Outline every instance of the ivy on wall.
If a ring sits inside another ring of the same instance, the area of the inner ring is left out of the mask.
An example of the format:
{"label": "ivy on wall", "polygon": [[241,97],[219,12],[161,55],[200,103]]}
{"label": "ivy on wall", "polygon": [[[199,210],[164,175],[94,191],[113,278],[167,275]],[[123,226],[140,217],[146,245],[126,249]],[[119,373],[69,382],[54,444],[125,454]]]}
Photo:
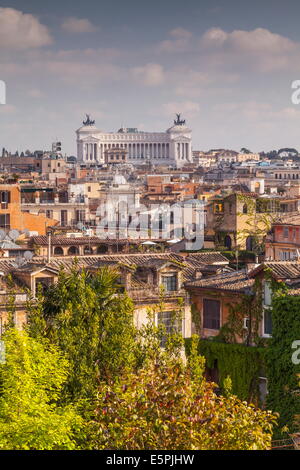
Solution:
{"label": "ivy on wall", "polygon": [[[232,382],[232,392],[241,399],[257,403],[259,402],[259,392],[258,388],[259,382],[259,377],[264,374],[265,368],[266,348],[250,347],[240,344],[228,344],[210,340],[200,339],[198,349],[200,355],[205,357],[206,361],[206,367],[210,368],[214,368],[217,360],[217,365],[219,373],[219,383],[222,390],[224,387],[224,382],[229,375]],[[189,355],[192,340],[188,337],[185,341],[187,355]]]}
{"label": "ivy on wall", "polygon": [[292,360],[292,355],[295,351],[292,347],[293,342],[300,339],[300,296],[290,296],[282,292],[274,296],[272,304],[272,337],[267,359],[268,379],[268,391],[267,402],[268,408],[280,413],[278,436],[282,432],[282,428],[287,427],[288,432],[300,431],[300,393],[299,384],[300,364],[294,364]]}

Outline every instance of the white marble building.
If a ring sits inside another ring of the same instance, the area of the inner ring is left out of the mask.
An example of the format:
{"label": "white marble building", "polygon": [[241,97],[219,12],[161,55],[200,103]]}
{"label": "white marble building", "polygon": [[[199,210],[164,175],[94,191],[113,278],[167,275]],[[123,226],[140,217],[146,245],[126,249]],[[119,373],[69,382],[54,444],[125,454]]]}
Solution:
{"label": "white marble building", "polygon": [[127,163],[138,164],[149,161],[155,165],[166,165],[174,167],[181,167],[185,164],[193,161],[192,155],[191,130],[187,128],[184,121],[180,119],[180,115],[177,115],[177,119],[172,126],[165,132],[149,132],[139,131],[134,128],[122,128],[117,132],[104,132],[100,130],[95,126],[95,122],[90,120],[87,114],[87,120],[83,122],[83,126],[76,131],[77,137],[77,152],[78,162],[87,164],[104,163],[104,151],[111,148],[120,148],[120,154],[122,154],[122,149],[126,149],[128,153]]}

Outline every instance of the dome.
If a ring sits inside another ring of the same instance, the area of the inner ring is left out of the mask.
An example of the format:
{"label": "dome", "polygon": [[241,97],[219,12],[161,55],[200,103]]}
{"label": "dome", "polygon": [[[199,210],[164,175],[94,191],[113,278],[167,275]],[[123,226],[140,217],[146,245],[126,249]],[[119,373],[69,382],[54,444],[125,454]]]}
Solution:
{"label": "dome", "polygon": [[175,125],[171,127],[165,132],[170,133],[187,133],[191,132],[191,128],[190,130],[186,125]]}
{"label": "dome", "polygon": [[86,134],[101,132],[100,128],[99,130],[95,125],[83,125],[83,126],[79,128],[76,132],[79,133],[88,133]]}

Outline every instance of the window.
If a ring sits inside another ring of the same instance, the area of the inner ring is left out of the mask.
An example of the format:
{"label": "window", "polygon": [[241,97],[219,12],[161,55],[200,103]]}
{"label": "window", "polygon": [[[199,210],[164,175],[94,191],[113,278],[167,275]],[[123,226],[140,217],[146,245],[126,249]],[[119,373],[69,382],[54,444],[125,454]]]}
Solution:
{"label": "window", "polygon": [[271,306],[272,300],[272,293],[271,286],[269,282],[265,281],[264,284],[264,305],[267,306]]}
{"label": "window", "polygon": [[4,203],[10,203],[10,191],[1,191],[1,202]]}
{"label": "window", "polygon": [[9,229],[10,229],[10,214],[0,214],[0,228]]}
{"label": "window", "polygon": [[175,311],[165,311],[163,312],[159,312],[157,316],[157,324],[160,325],[164,325],[166,334],[162,339],[161,344],[162,348],[166,345],[167,335],[173,334],[177,332],[177,333],[181,333],[182,331],[182,320],[180,316],[180,313]]}
{"label": "window", "polygon": [[284,238],[288,238],[289,236],[289,228],[288,227],[284,227]]}
{"label": "window", "polygon": [[268,393],[268,387],[267,378],[265,377],[259,377],[259,394],[260,404],[263,408],[266,403],[266,397]]}
{"label": "window", "polygon": [[68,222],[68,211],[66,210],[61,210],[61,226],[66,226]]}
{"label": "window", "polygon": [[49,287],[53,284],[53,279],[50,277],[42,277],[40,278],[36,278],[35,281],[35,292],[37,293],[41,287],[42,292],[45,293]]}
{"label": "window", "polygon": [[76,210],[76,223],[81,222],[85,222],[85,210]]}
{"label": "window", "polygon": [[203,326],[204,328],[213,329],[217,330],[220,329],[220,301],[216,300],[207,299],[203,299]]}
{"label": "window", "polygon": [[214,206],[214,212],[217,213],[222,213],[224,212],[224,208],[222,203],[216,203]]}
{"label": "window", "polygon": [[177,275],[169,275],[167,276],[162,276],[162,284],[167,292],[176,291],[177,289]]}
{"label": "window", "polygon": [[263,319],[263,336],[267,336],[267,337],[272,335],[272,322],[271,311],[270,309],[266,309],[264,310]]}
{"label": "window", "polygon": [[1,191],[1,209],[7,209],[8,205],[11,201],[10,196],[10,191]]}

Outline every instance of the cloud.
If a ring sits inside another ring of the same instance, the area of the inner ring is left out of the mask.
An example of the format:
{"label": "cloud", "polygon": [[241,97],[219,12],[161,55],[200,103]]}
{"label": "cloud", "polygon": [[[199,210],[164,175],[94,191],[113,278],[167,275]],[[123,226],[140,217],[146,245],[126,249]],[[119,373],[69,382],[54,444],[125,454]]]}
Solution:
{"label": "cloud", "polygon": [[251,31],[239,30],[235,30],[230,33],[227,33],[223,30],[219,28],[212,28],[203,35],[202,40],[203,45],[210,47],[222,47],[226,49],[242,52],[260,54],[268,52],[278,54],[289,52],[294,50],[297,44],[290,39],[263,28],[257,28]]}
{"label": "cloud", "polygon": [[30,14],[26,14],[18,10],[10,8],[0,8],[0,44],[2,49],[4,48],[18,50],[22,50],[30,48],[35,48],[51,44],[53,41],[47,27],[39,22],[38,18]]}
{"label": "cloud", "polygon": [[260,72],[270,72],[276,70],[283,70],[287,68],[299,69],[300,43],[292,40],[284,36],[274,33],[267,29],[263,28],[257,28],[251,31],[241,30],[235,30],[229,33],[220,28],[211,28],[202,35],[199,44],[199,50],[202,54],[206,54],[206,58],[211,64],[231,67],[235,65],[246,67],[255,65]]}
{"label": "cloud", "polygon": [[188,101],[184,101],[182,102],[171,102],[163,104],[163,114],[166,116],[174,115],[177,113],[182,113],[184,117],[192,118],[199,114],[200,108],[199,104],[196,102]]}
{"label": "cloud", "polygon": [[91,33],[95,32],[99,29],[94,25],[87,19],[81,19],[73,17],[69,17],[61,25],[63,30],[69,33],[75,34],[78,33]]}
{"label": "cloud", "polygon": [[140,83],[147,86],[157,86],[163,83],[165,79],[164,68],[159,64],[149,63],[144,66],[135,67],[131,70],[133,77]]}
{"label": "cloud", "polygon": [[253,101],[246,101],[242,102],[234,102],[217,104],[211,108],[215,116],[221,116],[223,121],[225,115],[227,124],[229,121],[243,118],[243,122],[251,123],[258,126],[279,123],[284,123],[287,125],[291,122],[299,122],[300,116],[300,111],[292,106],[277,108],[270,103]]}
{"label": "cloud", "polygon": [[[80,85],[87,87],[93,84],[96,84],[104,80],[108,80],[111,82],[122,78],[122,69],[119,67],[111,64],[99,63],[83,63],[80,61],[59,61],[51,60],[45,62],[42,64],[45,71],[66,83]],[[36,68],[39,66],[36,63]]]}
{"label": "cloud", "polygon": [[176,27],[178,28],[172,29],[169,33],[169,35],[175,38],[181,39],[183,38],[187,39],[191,37],[192,35],[193,34],[189,31],[181,27]]}
{"label": "cloud", "polygon": [[183,52],[188,48],[190,39],[193,33],[183,28],[179,27],[170,31],[169,34],[173,39],[168,39],[163,41],[159,43],[158,48],[158,52]]}

